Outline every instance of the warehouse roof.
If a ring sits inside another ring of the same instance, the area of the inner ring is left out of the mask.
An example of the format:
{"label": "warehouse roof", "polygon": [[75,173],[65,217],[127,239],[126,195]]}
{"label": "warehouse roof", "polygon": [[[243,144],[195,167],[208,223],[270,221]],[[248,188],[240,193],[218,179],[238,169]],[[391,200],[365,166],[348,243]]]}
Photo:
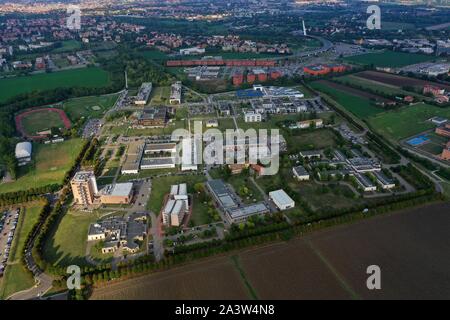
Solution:
{"label": "warehouse roof", "polygon": [[281,189],[278,190],[269,192],[269,196],[275,201],[281,205],[288,205],[293,204],[291,203],[295,201],[283,190]]}
{"label": "warehouse roof", "polygon": [[16,158],[22,158],[31,157],[32,149],[32,144],[29,142],[21,142],[17,144],[15,150],[15,154]]}

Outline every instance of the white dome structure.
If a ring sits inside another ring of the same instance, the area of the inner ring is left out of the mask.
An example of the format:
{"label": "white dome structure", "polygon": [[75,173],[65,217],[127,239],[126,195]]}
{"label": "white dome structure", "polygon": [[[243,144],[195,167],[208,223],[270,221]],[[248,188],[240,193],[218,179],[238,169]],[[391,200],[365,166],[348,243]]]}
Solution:
{"label": "white dome structure", "polygon": [[30,158],[31,158],[32,150],[32,144],[29,142],[21,142],[17,144],[15,150],[15,155],[17,159]]}

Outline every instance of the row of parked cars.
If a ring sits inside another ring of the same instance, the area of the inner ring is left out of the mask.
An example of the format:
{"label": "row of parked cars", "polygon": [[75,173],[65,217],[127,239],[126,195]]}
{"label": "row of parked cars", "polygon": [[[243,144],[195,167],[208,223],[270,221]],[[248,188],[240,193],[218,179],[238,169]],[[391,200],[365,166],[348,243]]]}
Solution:
{"label": "row of parked cars", "polygon": [[[17,209],[12,211],[6,211],[1,214],[0,221],[0,240],[6,239],[6,244],[5,242],[4,248],[0,248],[0,277],[3,275],[9,255],[14,235],[17,225],[20,211],[21,210]],[[9,229],[9,231],[5,230]]]}

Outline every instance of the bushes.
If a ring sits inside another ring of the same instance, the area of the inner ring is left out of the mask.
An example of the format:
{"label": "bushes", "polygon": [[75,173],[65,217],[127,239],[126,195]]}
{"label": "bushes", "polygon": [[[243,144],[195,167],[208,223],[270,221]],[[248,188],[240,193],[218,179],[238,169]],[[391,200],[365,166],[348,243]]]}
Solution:
{"label": "bushes", "polygon": [[55,192],[61,188],[61,185],[57,184],[53,184],[35,188],[33,188],[26,190],[19,191],[0,194],[0,207],[14,204],[19,203],[27,202],[36,200],[40,198],[39,196],[43,194]]}

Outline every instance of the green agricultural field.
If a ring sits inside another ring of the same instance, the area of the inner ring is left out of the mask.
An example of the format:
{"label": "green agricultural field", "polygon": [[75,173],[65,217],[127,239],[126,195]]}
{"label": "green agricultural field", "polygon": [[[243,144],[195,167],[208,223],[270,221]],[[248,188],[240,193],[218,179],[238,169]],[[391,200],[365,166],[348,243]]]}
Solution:
{"label": "green agricultural field", "polygon": [[28,135],[34,135],[38,132],[50,129],[54,127],[59,128],[65,128],[64,124],[59,114],[56,112],[42,110],[41,112],[37,112],[26,115],[22,120],[23,127]]}
{"label": "green agricultural field", "polygon": [[44,259],[54,265],[63,266],[72,265],[85,266],[90,264],[85,260],[87,241],[88,229],[90,224],[96,222],[99,218],[98,213],[87,213],[70,210],[61,217],[44,246]]}
{"label": "green agricultural field", "polygon": [[66,101],[62,103],[62,108],[66,113],[71,120],[71,121],[75,121],[83,117],[88,118],[97,118],[101,117],[108,109],[112,107],[118,98],[118,94],[109,94],[111,95],[95,96],[91,96],[71,99]]}
{"label": "green agricultural field", "polygon": [[11,78],[6,78],[0,79],[0,102],[3,102],[17,95],[27,93],[34,91],[40,91],[53,89],[61,87],[87,87],[94,88],[108,86],[110,83],[109,73],[97,67],[89,67],[87,68],[75,69],[49,73],[45,73]]}
{"label": "green agricultural field", "polygon": [[396,95],[400,94],[416,96],[419,97],[424,98],[424,97],[414,93],[405,91],[397,87],[386,85],[379,83],[375,83],[372,81],[368,80],[352,75],[343,76],[334,78],[336,81],[345,85],[348,84],[362,87],[363,88],[368,88],[383,94]]}
{"label": "green agricultural field", "polygon": [[4,183],[0,184],[0,193],[10,192],[43,186],[56,183],[61,183],[66,172],[73,164],[80,151],[83,144],[83,139],[72,139],[60,143],[47,145],[34,143],[33,147],[32,156],[32,163],[19,169],[18,179],[13,182]]}
{"label": "green agricultural field", "polygon": [[322,83],[318,82],[312,82],[311,87],[328,95],[349,111],[359,118],[367,118],[383,111],[382,109],[375,106],[369,99],[353,95],[348,93],[328,86]]}
{"label": "green agricultural field", "polygon": [[364,65],[370,65],[372,64],[379,67],[392,67],[392,68],[405,66],[419,63],[435,59],[435,57],[426,55],[409,53],[388,51],[386,51],[379,53],[371,53],[353,56],[347,57],[343,59],[346,61],[352,63]]}
{"label": "green agricultural field", "polygon": [[26,239],[29,233],[38,220],[39,214],[42,209],[42,204],[34,203],[25,207],[25,211],[21,212],[13,243],[8,262],[9,262],[8,266],[0,287],[0,299],[5,299],[13,293],[27,289],[33,286],[35,282],[33,278],[21,263],[22,255]]}
{"label": "green agricultural field", "polygon": [[434,106],[421,103],[413,106],[405,106],[400,109],[381,113],[369,118],[370,125],[377,131],[385,136],[394,140],[398,140],[406,138],[435,127],[435,125],[428,121],[431,117],[438,116],[450,118],[450,108],[441,108]]}
{"label": "green agricultural field", "polygon": [[207,179],[202,175],[186,175],[184,176],[174,176],[160,177],[152,180],[152,190],[147,205],[147,209],[152,211],[156,214],[159,214],[163,204],[164,196],[170,192],[170,186],[174,184],[187,183],[188,190],[189,194],[193,192],[193,186],[196,184],[194,183],[203,182]]}

